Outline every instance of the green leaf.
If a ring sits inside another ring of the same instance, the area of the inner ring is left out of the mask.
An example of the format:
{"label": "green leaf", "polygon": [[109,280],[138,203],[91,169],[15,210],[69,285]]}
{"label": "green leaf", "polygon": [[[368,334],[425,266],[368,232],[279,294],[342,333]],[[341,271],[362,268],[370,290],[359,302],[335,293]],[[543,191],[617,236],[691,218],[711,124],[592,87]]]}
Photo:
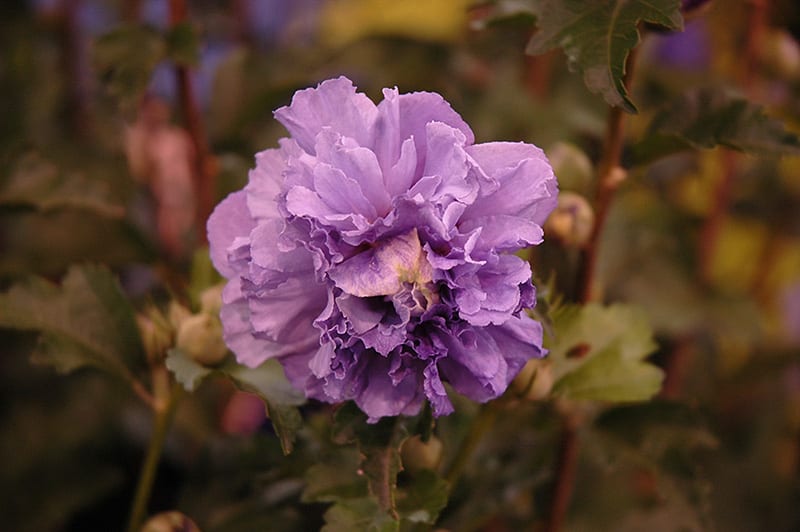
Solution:
{"label": "green leaf", "polygon": [[396,499],[397,477],[402,465],[398,444],[389,440],[383,445],[359,445],[364,456],[362,468],[367,478],[370,491],[377,499],[382,510],[397,518],[396,507]]}
{"label": "green leaf", "polygon": [[62,209],[74,209],[91,212],[106,218],[121,219],[125,214],[124,207],[112,200],[111,183],[90,179],[80,174],[66,175],[59,171],[57,166],[35,154],[30,154],[20,160],[0,189],[0,205],[5,206],[32,208],[42,212],[47,212]]}
{"label": "green leaf", "polygon": [[415,474],[410,484],[397,492],[397,504],[398,512],[402,519],[414,523],[435,524],[440,512],[447,506],[449,491],[449,484],[432,470],[422,470]]}
{"label": "green leaf", "polygon": [[708,424],[697,411],[684,404],[661,401],[639,404],[618,406],[603,413],[595,421],[595,428],[618,441],[643,450],[655,458],[661,457],[667,450],[680,447],[685,449],[704,448],[709,449],[717,446],[718,442],[714,435],[709,431]]}
{"label": "green leaf", "polygon": [[255,368],[250,368],[239,364],[231,360],[221,366],[219,370],[229,377],[243,389],[257,394],[263,399],[271,403],[297,406],[305,402],[304,394],[293,387],[286,378],[282,367],[276,359],[270,359]]}
{"label": "green leaf", "polygon": [[569,306],[559,309],[554,316],[555,339],[550,348],[550,355],[553,362],[554,381],[553,394],[578,400],[625,401],[640,401],[649,399],[659,391],[663,376],[661,369],[643,360],[656,348],[650,327],[642,312],[631,306],[617,305],[606,307],[596,304],[589,304],[583,307]]}
{"label": "green leaf", "polygon": [[626,59],[630,50],[639,43],[638,25],[642,20],[673,30],[683,30],[683,21],[680,12],[680,0],[532,0],[532,8],[537,17],[538,30],[529,41],[526,52],[530,54],[540,54],[557,47],[563,48],[572,69],[577,69],[582,73],[585,84],[591,92],[601,94],[609,105],[621,107],[629,112],[637,112],[623,83]]}
{"label": "green leaf", "polygon": [[282,451],[284,455],[289,455],[293,450],[297,432],[302,428],[303,420],[299,410],[294,406],[274,402],[266,401],[267,413],[275,430],[280,442]]}
{"label": "green leaf", "polygon": [[290,384],[286,378],[281,365],[277,360],[271,359],[255,368],[249,368],[238,364],[234,361],[230,361],[219,368],[219,371],[231,378],[241,389],[258,394],[264,401],[271,421],[280,441],[285,456],[291,453],[297,432],[302,426],[302,417],[295,406],[305,403],[305,396]]}
{"label": "green leaf", "polygon": [[165,362],[168,369],[174,374],[176,379],[187,391],[192,392],[197,388],[204,378],[213,373],[213,370],[202,365],[193,360],[189,357],[180,349],[174,348],[168,350]]}
{"label": "green leaf", "polygon": [[178,64],[188,66],[194,66],[198,64],[199,56],[200,38],[190,22],[183,22],[171,28],[166,35],[167,55],[171,60]]}
{"label": "green leaf", "polygon": [[499,23],[517,21],[529,23],[535,20],[535,14],[529,0],[497,0],[484,6],[477,18],[471,22],[471,28],[477,30],[482,30],[488,27]]}
{"label": "green leaf", "polygon": [[105,268],[94,266],[80,266],[69,269],[60,287],[40,278],[30,278],[28,282],[15,285],[7,292],[0,295],[0,327],[40,332],[40,341],[32,357],[34,361],[54,366],[59,372],[66,373],[85,366],[92,366],[129,380],[146,364],[133,310],[112,273]]}
{"label": "green leaf", "polygon": [[690,149],[708,149],[720,145],[740,151],[766,155],[800,154],[800,139],[796,134],[786,131],[782,122],[769,117],[761,106],[752,103],[730,92],[716,89],[694,89],[680,96],[654,118],[644,139],[633,148],[634,160],[638,163],[646,163],[664,156]]}
{"label": "green leaf", "polygon": [[109,93],[126,105],[134,104],[146,88],[156,65],[166,57],[167,47],[164,37],[157,30],[140,25],[123,25],[115,30],[101,36],[94,42],[93,57],[95,66]]}
{"label": "green leaf", "polygon": [[338,448],[319,459],[315,464],[309,467],[305,475],[306,485],[302,495],[302,502],[335,502],[350,498],[360,498],[369,495],[366,480],[363,475],[358,474],[361,464],[362,457],[354,446]]}
{"label": "green leaf", "polygon": [[400,448],[407,434],[404,426],[395,418],[384,418],[373,424],[367,423],[367,418],[354,403],[347,403],[337,411],[334,426],[334,438],[340,442],[355,441],[363,457],[361,467],[367,480],[370,493],[375,496],[381,508],[386,512],[396,518],[396,498],[397,476],[402,466]]}
{"label": "green leaf", "polygon": [[346,499],[330,507],[324,514],[325,523],[321,532],[350,532],[354,531],[375,532],[394,532],[399,530],[399,521],[395,520],[382,510],[376,501],[370,497],[365,497],[354,499]]}

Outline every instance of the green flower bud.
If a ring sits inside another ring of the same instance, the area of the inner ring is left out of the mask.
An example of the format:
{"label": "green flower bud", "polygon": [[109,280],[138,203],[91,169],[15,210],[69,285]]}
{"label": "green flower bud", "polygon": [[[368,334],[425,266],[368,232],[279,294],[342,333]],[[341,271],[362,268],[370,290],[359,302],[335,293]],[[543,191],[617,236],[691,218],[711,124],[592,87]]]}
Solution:
{"label": "green flower bud", "polygon": [[550,147],[546,152],[561,190],[571,190],[583,192],[587,191],[591,185],[594,172],[590,158],[579,148],[569,143],[559,142]]}
{"label": "green flower bud", "polygon": [[435,470],[440,463],[442,458],[443,444],[436,436],[431,435],[427,442],[423,442],[418,434],[405,440],[401,448],[401,456],[404,469],[411,473],[418,472],[425,469]]}
{"label": "green flower bud", "polygon": [[220,363],[227,356],[227,347],[224,342],[222,334],[222,326],[218,317],[207,313],[200,313],[183,319],[178,329],[176,347],[192,359],[202,365],[209,366]]}
{"label": "green flower bud", "polygon": [[547,219],[544,227],[547,238],[555,238],[567,247],[582,247],[588,242],[594,227],[594,211],[586,199],[578,194],[570,192],[561,192],[558,199],[558,204],[556,208]]}

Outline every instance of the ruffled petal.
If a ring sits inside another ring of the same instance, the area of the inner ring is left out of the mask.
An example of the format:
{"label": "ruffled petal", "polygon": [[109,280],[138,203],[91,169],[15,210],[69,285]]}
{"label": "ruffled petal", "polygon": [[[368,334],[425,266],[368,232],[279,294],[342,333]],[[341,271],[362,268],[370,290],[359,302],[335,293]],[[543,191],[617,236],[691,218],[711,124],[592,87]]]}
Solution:
{"label": "ruffled petal", "polygon": [[315,153],[315,139],[322,129],[328,127],[345,136],[353,138],[362,146],[371,146],[373,142],[373,128],[378,112],[372,101],[362,93],[357,93],[356,88],[350,80],[345,77],[340,77],[335,79],[324,81],[316,87],[299,91],[293,96],[291,105],[276,110],[274,114],[277,120],[283,124],[301,148],[311,154]]}
{"label": "ruffled petal", "polygon": [[235,240],[248,235],[255,226],[255,222],[250,215],[247,205],[247,199],[244,191],[239,191],[231,194],[216,207],[209,218],[207,225],[207,232],[211,259],[214,266],[222,275],[229,278],[234,276],[237,272],[230,264],[228,259],[229,251]]}

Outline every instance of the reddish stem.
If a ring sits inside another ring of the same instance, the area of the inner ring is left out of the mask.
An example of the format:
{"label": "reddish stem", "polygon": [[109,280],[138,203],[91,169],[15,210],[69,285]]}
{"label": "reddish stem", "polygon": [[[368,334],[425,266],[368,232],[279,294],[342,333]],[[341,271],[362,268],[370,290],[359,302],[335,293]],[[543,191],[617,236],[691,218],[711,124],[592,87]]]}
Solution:
{"label": "reddish stem", "polygon": [[[214,182],[214,160],[210,152],[204,125],[192,84],[189,69],[183,65],[176,65],[175,69],[181,108],[187,130],[192,141],[195,151],[194,169],[195,179],[195,191],[197,199],[196,221],[199,228],[205,227],[205,223],[213,208],[215,183]],[[188,9],[186,0],[170,0],[170,23],[173,28],[188,20]],[[206,243],[206,232],[199,229],[198,235],[202,243]]]}
{"label": "reddish stem", "polygon": [[569,414],[564,414],[562,431],[557,462],[557,476],[548,520],[545,527],[545,532],[559,532],[563,528],[569,504],[573,494],[579,455],[578,429],[579,423],[576,416]]}
{"label": "reddish stem", "polygon": [[63,66],[65,78],[70,119],[73,131],[83,138],[89,135],[91,125],[89,117],[86,90],[87,77],[83,43],[80,30],[79,15],[81,0],[66,0],[63,5],[63,10],[60,35],[62,40]]}
{"label": "reddish stem", "polygon": [[[578,288],[577,292],[580,302],[585,303],[595,298],[594,285],[600,240],[612,203],[614,196],[624,174],[620,166],[624,140],[624,111],[619,107],[612,107],[609,112],[604,142],[603,155],[598,164],[597,171],[599,182],[594,205],[595,217],[595,223],[589,240],[582,251],[579,269]],[[627,86],[632,75],[636,57],[636,49],[632,49],[626,61],[626,69],[623,81]]]}

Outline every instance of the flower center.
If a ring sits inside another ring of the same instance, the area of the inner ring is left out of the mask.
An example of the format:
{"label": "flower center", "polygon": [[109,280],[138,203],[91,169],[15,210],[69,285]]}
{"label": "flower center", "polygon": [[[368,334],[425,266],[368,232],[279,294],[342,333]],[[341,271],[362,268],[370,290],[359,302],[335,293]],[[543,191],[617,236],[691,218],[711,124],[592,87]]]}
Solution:
{"label": "flower center", "polygon": [[422,246],[416,228],[410,231],[378,242],[375,246],[344,261],[329,272],[329,276],[337,286],[347,293],[359,297],[391,296],[411,287],[411,294],[415,291],[429,303],[434,299],[432,279],[433,269]]}

